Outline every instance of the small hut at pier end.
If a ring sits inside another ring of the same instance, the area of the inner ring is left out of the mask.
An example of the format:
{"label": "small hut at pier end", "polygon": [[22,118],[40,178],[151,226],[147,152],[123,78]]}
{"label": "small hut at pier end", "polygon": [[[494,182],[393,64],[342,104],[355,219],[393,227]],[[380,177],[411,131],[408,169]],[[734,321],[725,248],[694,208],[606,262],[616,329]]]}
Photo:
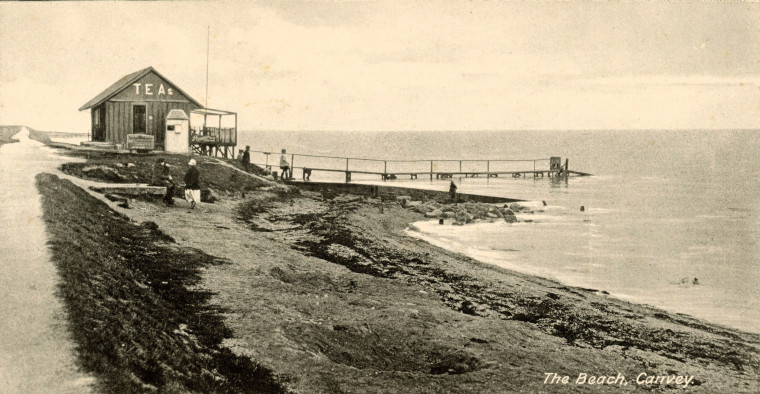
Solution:
{"label": "small hut at pier end", "polygon": [[[91,138],[92,142],[135,150],[144,151],[157,150],[180,153],[193,153],[234,157],[237,133],[237,114],[233,112],[206,108],[152,67],[148,67],[123,77],[82,106],[79,110],[91,110]],[[209,120],[218,120],[215,124],[209,125]]]}

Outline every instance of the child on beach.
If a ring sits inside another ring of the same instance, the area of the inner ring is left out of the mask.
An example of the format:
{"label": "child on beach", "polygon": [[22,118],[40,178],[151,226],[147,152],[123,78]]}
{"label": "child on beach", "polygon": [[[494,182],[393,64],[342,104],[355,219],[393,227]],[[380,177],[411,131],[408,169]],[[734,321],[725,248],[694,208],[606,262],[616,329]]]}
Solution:
{"label": "child on beach", "polygon": [[286,157],[286,149],[282,149],[281,153],[280,162],[280,167],[282,171],[281,175],[281,179],[284,181],[291,178],[291,172],[289,164]]}
{"label": "child on beach", "polygon": [[191,202],[190,208],[193,209],[195,208],[197,202],[200,202],[201,196],[199,182],[200,175],[199,171],[196,166],[196,162],[193,158],[189,160],[188,165],[190,166],[184,178],[185,184],[185,199]]}

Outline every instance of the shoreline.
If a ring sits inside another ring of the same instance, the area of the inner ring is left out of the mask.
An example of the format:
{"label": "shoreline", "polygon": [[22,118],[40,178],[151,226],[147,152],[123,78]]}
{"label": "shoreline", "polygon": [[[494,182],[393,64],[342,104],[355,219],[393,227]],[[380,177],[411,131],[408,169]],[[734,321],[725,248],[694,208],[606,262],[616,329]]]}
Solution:
{"label": "shoreline", "polygon": [[[660,306],[650,301],[657,301],[638,294],[626,293],[622,290],[617,290],[606,288],[595,283],[581,281],[569,282],[536,267],[526,269],[511,263],[504,264],[488,256],[476,253],[469,253],[469,250],[460,250],[447,244],[444,239],[439,239],[416,226],[417,223],[430,222],[430,219],[424,219],[419,222],[412,223],[410,228],[404,232],[411,237],[422,240],[432,245],[449,251],[453,253],[460,253],[474,260],[510,271],[554,281],[565,286],[594,290],[601,293],[609,295],[620,300],[642,305],[657,309],[661,309],[670,313],[691,317],[708,322],[714,325],[758,335],[760,335],[760,328],[749,328],[725,323],[701,316],[677,305],[669,305],[660,301]],[[670,282],[671,286],[698,286],[688,282]],[[462,244],[457,246],[464,247]]]}
{"label": "shoreline", "polygon": [[[698,393],[720,390],[756,391],[758,386],[760,336],[621,300],[592,291],[490,265],[403,235],[405,226],[425,216],[388,203],[380,213],[380,199],[329,192],[278,192],[259,188],[249,189],[245,198],[233,190],[214,191],[222,196],[216,204],[203,204],[194,212],[164,207],[156,201],[141,198],[130,202],[130,209],[110,207],[138,222],[151,221],[183,247],[195,248],[229,263],[204,268],[200,285],[215,294],[210,301],[225,311],[223,317],[233,334],[221,343],[239,356],[251,357],[281,375],[292,378],[287,387],[294,392],[324,392],[352,390],[434,392],[438,391],[499,392],[516,390],[583,391],[586,383],[572,385],[544,383],[546,372],[568,376],[621,373],[634,388],[637,374],[693,376],[689,389]],[[668,384],[645,386],[664,390]],[[608,391],[620,391],[624,387],[608,386]]]}

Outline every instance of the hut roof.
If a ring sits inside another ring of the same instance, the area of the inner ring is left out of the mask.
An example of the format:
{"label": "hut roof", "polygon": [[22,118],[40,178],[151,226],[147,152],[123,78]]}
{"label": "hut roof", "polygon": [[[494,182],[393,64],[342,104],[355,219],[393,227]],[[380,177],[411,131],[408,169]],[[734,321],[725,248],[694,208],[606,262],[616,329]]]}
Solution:
{"label": "hut roof", "polygon": [[172,109],[168,114],[166,119],[171,120],[187,120],[189,119],[186,113],[181,109]]}
{"label": "hut roof", "polygon": [[152,72],[172,85],[192,102],[202,109],[204,105],[202,105],[186,93],[175,84],[170,81],[151,66],[124,76],[78,109],[81,111],[86,110],[99,105],[122,91],[146,75]]}

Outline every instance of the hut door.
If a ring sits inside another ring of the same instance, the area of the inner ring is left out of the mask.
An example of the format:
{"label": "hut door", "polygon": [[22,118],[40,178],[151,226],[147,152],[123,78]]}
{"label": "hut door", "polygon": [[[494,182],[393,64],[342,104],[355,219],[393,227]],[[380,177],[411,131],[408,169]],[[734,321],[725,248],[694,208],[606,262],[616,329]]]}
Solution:
{"label": "hut door", "polygon": [[105,130],[105,105],[97,108],[93,109],[92,114],[92,141],[106,141]]}
{"label": "hut door", "polygon": [[133,134],[146,134],[146,105],[134,105],[133,108]]}

